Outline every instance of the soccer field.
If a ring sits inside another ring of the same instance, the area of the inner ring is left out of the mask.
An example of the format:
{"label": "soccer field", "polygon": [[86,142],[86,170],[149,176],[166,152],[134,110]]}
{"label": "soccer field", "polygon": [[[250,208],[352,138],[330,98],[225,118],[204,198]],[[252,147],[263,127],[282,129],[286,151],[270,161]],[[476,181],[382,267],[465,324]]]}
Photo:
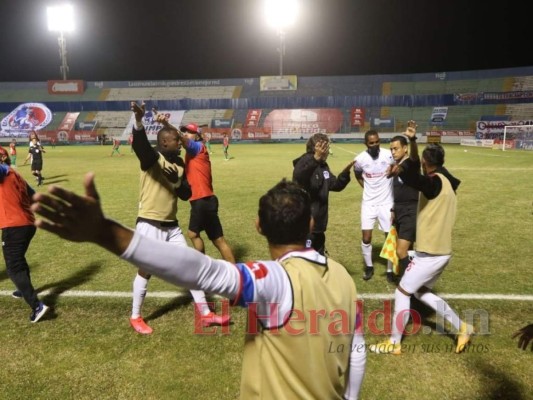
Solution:
{"label": "soccer field", "polygon": [[[152,277],[143,313],[155,332],[150,336],[137,335],[129,326],[132,282],[136,269],[93,245],[69,243],[38,230],[27,253],[34,284],[47,304],[55,308],[39,324],[29,324],[29,309],[24,302],[10,297],[13,286],[6,274],[3,259],[0,268],[0,360],[0,399],[233,399],[238,398],[242,348],[247,312],[232,308],[233,324],[228,332],[200,335],[194,333],[193,310],[187,292]],[[471,316],[479,332],[466,354],[457,355],[450,351],[454,337],[440,333],[440,321],[420,304],[413,304],[423,317],[420,331],[404,338],[406,354],[395,356],[368,354],[361,399],[488,399],[533,399],[533,383],[530,372],[533,352],[518,350],[512,332],[533,321],[533,287],[531,280],[533,201],[533,152],[492,150],[446,145],[446,167],[462,181],[458,191],[458,216],[454,232],[454,257],[435,287],[462,316]],[[269,259],[266,243],[255,231],[254,224],[259,196],[283,177],[292,177],[292,160],[305,151],[304,143],[286,144],[231,144],[229,151],[231,159],[225,162],[221,145],[213,145],[212,166],[224,234],[239,260]],[[43,192],[54,183],[81,192],[83,174],[93,170],[105,213],[132,228],[137,214],[139,163],[127,146],[121,146],[122,157],[110,156],[111,146],[60,146],[45,148],[43,173],[45,185],[36,189]],[[362,191],[352,175],[352,181],[342,193],[330,193],[330,217],[326,243],[330,256],[348,268],[364,301],[366,344],[380,342],[385,325],[383,319],[395,288],[385,280],[385,260],[378,257],[384,238],[377,229],[373,235],[376,275],[368,283],[362,280],[363,265],[360,247],[360,204]],[[365,147],[361,144],[334,143],[328,163],[336,175]],[[178,216],[182,230],[188,228],[189,204],[180,201]],[[19,144],[19,172],[33,185],[29,165],[21,166],[25,148]],[[218,257],[216,249],[206,240],[206,253]]]}

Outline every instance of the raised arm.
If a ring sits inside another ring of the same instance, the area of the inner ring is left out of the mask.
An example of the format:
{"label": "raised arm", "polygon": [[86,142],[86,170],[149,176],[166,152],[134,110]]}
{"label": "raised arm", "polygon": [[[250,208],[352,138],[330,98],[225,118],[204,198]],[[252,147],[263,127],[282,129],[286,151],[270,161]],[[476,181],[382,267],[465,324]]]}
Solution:
{"label": "raised arm", "polygon": [[147,137],[145,129],[142,123],[142,119],[145,114],[145,102],[139,105],[135,102],[131,102],[131,109],[135,117],[135,124],[132,131],[132,148],[140,162],[142,171],[147,170],[157,162],[159,155],[157,151],[151,145]]}
{"label": "raised arm", "polygon": [[409,149],[409,158],[414,161],[419,161],[418,146],[416,142],[416,130],[417,126],[415,120],[411,120],[407,122],[407,127],[405,133],[405,134],[409,139],[410,144]]}

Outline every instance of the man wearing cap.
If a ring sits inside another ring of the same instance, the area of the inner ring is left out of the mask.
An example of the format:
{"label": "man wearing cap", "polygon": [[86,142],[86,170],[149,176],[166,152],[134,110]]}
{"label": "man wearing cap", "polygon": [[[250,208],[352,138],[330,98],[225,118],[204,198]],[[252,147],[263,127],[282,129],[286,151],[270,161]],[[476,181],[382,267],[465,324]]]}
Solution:
{"label": "man wearing cap", "polygon": [[[218,214],[218,199],[213,190],[211,165],[208,151],[202,140],[201,131],[196,123],[190,123],[180,128],[180,140],[186,152],[185,162],[186,166],[185,171],[188,182],[191,186],[192,194],[190,198],[191,209],[188,236],[195,249],[205,254],[205,246],[200,233],[204,231],[225,260],[235,263],[235,258],[223,235],[223,229]],[[167,117],[159,115],[157,120],[165,126],[171,127]]]}
{"label": "man wearing cap", "polygon": [[25,258],[25,254],[36,231],[34,215],[30,208],[32,196],[35,192],[28,184],[11,166],[11,161],[6,149],[0,147],[0,228],[2,232],[2,249],[8,275],[17,288],[12,297],[18,298],[22,297],[32,309],[29,322],[34,323],[40,320],[49,308],[39,299],[31,281],[29,266]]}

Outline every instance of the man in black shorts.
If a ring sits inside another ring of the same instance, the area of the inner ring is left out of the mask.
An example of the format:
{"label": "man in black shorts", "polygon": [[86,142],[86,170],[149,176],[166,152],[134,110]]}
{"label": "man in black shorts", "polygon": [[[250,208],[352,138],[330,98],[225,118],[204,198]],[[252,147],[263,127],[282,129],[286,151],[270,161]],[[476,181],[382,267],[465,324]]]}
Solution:
{"label": "man in black shorts", "polygon": [[[408,252],[415,241],[416,237],[416,219],[418,204],[419,192],[411,187],[405,184],[397,174],[393,174],[394,208],[390,211],[393,212],[393,222],[397,229],[398,235],[396,252],[399,260],[400,268],[400,274],[403,274],[409,263],[409,257]],[[420,172],[420,162],[416,142],[403,135],[399,135],[392,138],[390,142],[390,148],[397,167],[403,170],[412,169]],[[408,129],[416,130],[416,124],[412,121],[408,121]],[[415,146],[409,146],[410,141]]]}
{"label": "man in black shorts", "polygon": [[41,171],[42,171],[43,161],[42,153],[45,153],[44,149],[38,141],[37,137],[33,137],[30,145],[28,154],[24,162],[25,166],[31,157],[31,169],[32,173],[36,178],[37,186],[41,186],[43,179]]}
{"label": "man in black shorts", "polygon": [[[192,194],[190,198],[191,209],[188,236],[196,250],[205,253],[205,245],[200,232],[205,231],[209,239],[218,250],[223,258],[227,261],[235,263],[235,258],[231,248],[226,241],[223,234],[223,229],[218,215],[219,201],[213,190],[211,164],[208,151],[204,143],[199,126],[193,122],[179,128],[179,138],[186,153],[185,160],[186,166],[185,171],[187,180],[191,186]],[[167,127],[176,129],[169,122],[167,117],[159,115],[157,121]]]}

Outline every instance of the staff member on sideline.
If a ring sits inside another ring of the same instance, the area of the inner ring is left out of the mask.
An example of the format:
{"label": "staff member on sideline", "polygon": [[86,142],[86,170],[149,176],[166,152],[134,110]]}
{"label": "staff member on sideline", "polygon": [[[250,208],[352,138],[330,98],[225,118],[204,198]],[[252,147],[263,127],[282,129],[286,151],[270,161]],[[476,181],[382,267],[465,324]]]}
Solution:
{"label": "staff member on sideline", "polygon": [[23,297],[27,304],[31,307],[30,322],[34,323],[39,321],[48,311],[49,307],[39,300],[31,281],[29,266],[25,257],[26,252],[36,231],[34,224],[35,220],[33,213],[30,208],[32,202],[31,197],[35,192],[28,184],[15,170],[10,167],[11,162],[8,153],[4,148],[0,147],[0,228],[2,232],[2,249],[8,275],[17,288],[12,297]]}
{"label": "staff member on sideline", "polygon": [[[102,212],[92,173],[85,176],[85,197],[52,185],[49,195],[41,193],[35,195],[34,210],[48,220],[37,220],[37,226],[72,241],[95,243],[148,272],[176,285],[218,294],[233,300],[235,304],[248,308],[248,333],[245,337],[245,342],[241,377],[240,398],[244,400],[265,399],[357,399],[365,372],[366,356],[361,315],[357,309],[356,287],[344,266],[305,247],[311,221],[311,203],[308,194],[295,183],[282,180],[260,198],[256,225],[258,232],[267,239],[271,260],[232,264],[224,260],[215,260],[195,250],[148,238],[105,217]],[[324,315],[308,318],[318,310],[324,310]]]}

